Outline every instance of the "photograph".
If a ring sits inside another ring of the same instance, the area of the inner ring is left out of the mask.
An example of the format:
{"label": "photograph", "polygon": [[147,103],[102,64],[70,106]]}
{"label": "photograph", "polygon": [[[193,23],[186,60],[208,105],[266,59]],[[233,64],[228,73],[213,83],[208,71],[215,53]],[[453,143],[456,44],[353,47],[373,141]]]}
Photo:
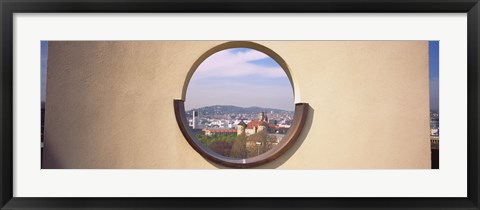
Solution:
{"label": "photograph", "polygon": [[1,38],[2,137],[0,147],[0,209],[243,209],[479,209],[478,83],[480,0],[346,1],[228,1],[104,0],[80,1],[50,0],[22,1],[0,0]]}
{"label": "photograph", "polygon": [[439,41],[432,40],[404,41],[254,41],[68,41],[42,40],[41,48],[41,169],[222,169],[239,168],[272,169],[439,169]]}

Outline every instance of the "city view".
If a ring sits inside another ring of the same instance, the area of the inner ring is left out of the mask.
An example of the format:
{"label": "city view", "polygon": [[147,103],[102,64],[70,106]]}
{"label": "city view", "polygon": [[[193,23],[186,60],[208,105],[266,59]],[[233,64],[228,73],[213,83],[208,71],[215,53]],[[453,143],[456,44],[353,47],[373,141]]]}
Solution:
{"label": "city view", "polygon": [[250,158],[266,152],[280,143],[292,124],[294,113],[293,93],[292,86],[284,70],[272,58],[261,52],[246,48],[233,48],[215,53],[204,61],[195,72],[188,87],[185,103],[187,120],[197,139],[204,145],[220,155],[235,158]]}
{"label": "city view", "polygon": [[439,104],[439,41],[429,41],[429,81],[430,115],[430,134],[431,156],[431,169],[439,169],[439,143],[440,127],[439,123],[440,119]]}
{"label": "city view", "polygon": [[204,107],[186,112],[189,125],[193,130],[197,137],[203,144],[211,149],[215,152],[227,157],[242,158],[252,157],[263,153],[269,150],[280,142],[290,127],[293,120],[293,116],[294,112],[282,110],[256,107],[243,108],[232,106],[222,106],[218,105],[216,106]]}

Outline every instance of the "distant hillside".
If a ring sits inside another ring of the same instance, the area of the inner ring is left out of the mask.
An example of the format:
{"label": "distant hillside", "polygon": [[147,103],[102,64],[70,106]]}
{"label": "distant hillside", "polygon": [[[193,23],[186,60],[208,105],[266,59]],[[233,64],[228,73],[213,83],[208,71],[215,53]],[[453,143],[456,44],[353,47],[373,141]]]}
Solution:
{"label": "distant hillside", "polygon": [[267,108],[258,107],[254,106],[255,107],[249,107],[245,108],[236,106],[228,105],[216,105],[212,106],[209,106],[190,110],[186,111],[187,115],[191,115],[192,111],[195,110],[199,112],[203,115],[211,115],[232,114],[257,114],[261,112],[270,113],[273,111],[273,113],[281,114],[288,113],[292,114],[295,112],[291,111],[288,111],[279,109]]}

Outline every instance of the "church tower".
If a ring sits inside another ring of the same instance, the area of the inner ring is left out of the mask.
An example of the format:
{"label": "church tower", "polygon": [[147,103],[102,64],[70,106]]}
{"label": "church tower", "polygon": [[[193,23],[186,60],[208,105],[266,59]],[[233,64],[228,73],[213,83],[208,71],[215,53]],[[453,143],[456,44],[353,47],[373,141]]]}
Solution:
{"label": "church tower", "polygon": [[259,115],[258,120],[261,121],[268,121],[268,117],[266,116],[265,112],[260,112]]}

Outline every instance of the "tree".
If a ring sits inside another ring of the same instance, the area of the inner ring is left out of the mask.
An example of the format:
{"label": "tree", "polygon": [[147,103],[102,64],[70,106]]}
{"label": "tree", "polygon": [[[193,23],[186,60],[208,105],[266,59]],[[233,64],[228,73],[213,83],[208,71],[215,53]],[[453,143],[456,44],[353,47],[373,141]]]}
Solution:
{"label": "tree", "polygon": [[265,131],[261,131],[248,137],[247,144],[247,151],[248,157],[253,157],[264,153],[268,151],[273,148],[274,144],[275,142],[276,144],[276,138],[274,135],[270,135]]}
{"label": "tree", "polygon": [[247,157],[247,151],[246,144],[247,138],[245,134],[243,132],[241,135],[237,136],[238,137],[234,140],[230,154],[230,157],[236,158],[240,158],[242,159]]}
{"label": "tree", "polygon": [[209,146],[209,148],[213,150],[215,152],[221,155],[225,156],[229,156],[232,148],[232,142],[230,141],[213,141]]}

